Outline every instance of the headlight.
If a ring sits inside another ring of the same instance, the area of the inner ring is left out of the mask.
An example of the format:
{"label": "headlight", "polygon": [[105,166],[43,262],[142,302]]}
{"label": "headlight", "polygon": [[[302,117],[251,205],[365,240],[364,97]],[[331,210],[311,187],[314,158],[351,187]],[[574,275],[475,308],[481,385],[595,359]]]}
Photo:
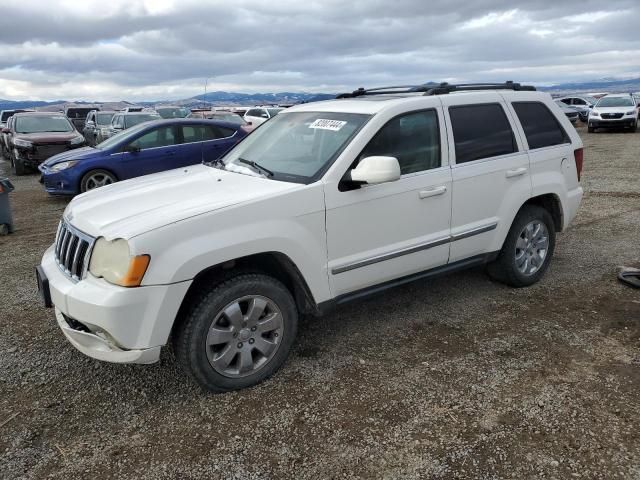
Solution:
{"label": "headlight", "polygon": [[99,238],[95,243],[91,257],[89,270],[94,276],[103,278],[108,282],[125,287],[136,287],[140,285],[148,267],[150,259],[148,255],[131,256],[128,242],[123,239],[116,239],[112,241],[108,241],[103,238]]}
{"label": "headlight", "polygon": [[81,136],[78,136],[74,138],[70,141],[71,146],[72,145],[78,145],[84,143],[85,139]]}
{"label": "headlight", "polygon": [[593,109],[590,113],[590,115],[595,116],[599,116],[599,112],[594,110]]}
{"label": "headlight", "polygon": [[630,112],[626,112],[625,115],[634,115],[637,113],[634,111],[628,111]]}
{"label": "headlight", "polygon": [[54,172],[58,172],[69,168],[74,166],[74,165],[78,163],[78,161],[64,161],[66,162],[62,162],[54,164],[50,169],[50,170]]}
{"label": "headlight", "polygon": [[17,138],[13,140],[14,145],[17,146],[26,148],[30,148],[33,146],[32,142],[25,140]]}

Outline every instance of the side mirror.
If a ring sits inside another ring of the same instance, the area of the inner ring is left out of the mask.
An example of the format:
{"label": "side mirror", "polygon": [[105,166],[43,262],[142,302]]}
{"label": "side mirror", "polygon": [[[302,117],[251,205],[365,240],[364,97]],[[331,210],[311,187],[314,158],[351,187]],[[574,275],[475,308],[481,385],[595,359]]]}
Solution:
{"label": "side mirror", "polygon": [[252,122],[246,122],[247,125],[252,125]]}
{"label": "side mirror", "polygon": [[6,134],[10,133],[10,129],[5,127],[6,128],[2,128],[1,132],[5,134]]}
{"label": "side mirror", "polygon": [[128,145],[125,149],[126,152],[133,153],[139,153],[141,150],[139,146],[132,145]]}
{"label": "side mirror", "polygon": [[373,156],[362,159],[356,167],[350,173],[351,181],[369,184],[377,184],[395,181],[400,179],[401,172],[398,160],[394,157],[380,156]]}

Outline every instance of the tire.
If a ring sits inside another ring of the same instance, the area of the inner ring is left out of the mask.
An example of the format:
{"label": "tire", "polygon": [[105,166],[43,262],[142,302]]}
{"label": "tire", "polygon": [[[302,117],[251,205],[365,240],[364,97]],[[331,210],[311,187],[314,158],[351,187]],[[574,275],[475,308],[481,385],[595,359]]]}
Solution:
{"label": "tire", "polygon": [[80,184],[80,192],[83,193],[87,191],[91,190],[110,184],[117,182],[117,179],[114,174],[106,170],[99,169],[88,171],[82,178]]}
{"label": "tire", "polygon": [[[515,218],[496,261],[488,265],[487,271],[492,278],[513,287],[519,288],[529,286],[539,281],[546,271],[553,255],[555,247],[555,228],[553,220],[548,211],[540,207],[532,205],[527,205],[522,208]],[[534,227],[528,231],[535,242],[536,225],[541,225],[543,229],[540,233],[538,244],[527,239],[525,229]],[[541,240],[546,237],[546,243]],[[535,249],[543,246],[547,247]]]}
{"label": "tire", "polygon": [[635,133],[637,130],[638,126],[637,122],[630,127],[630,132]]}
{"label": "tire", "polygon": [[589,125],[588,126],[588,133],[593,133],[595,132],[595,128],[593,126]]}
{"label": "tire", "polygon": [[[274,374],[286,361],[297,333],[298,313],[293,297],[287,288],[279,281],[267,275],[254,273],[244,273],[230,278],[204,291],[191,302],[174,337],[174,351],[179,364],[203,389],[213,392],[226,392],[256,385]],[[252,304],[257,314],[251,319]]]}
{"label": "tire", "polygon": [[15,157],[12,161],[14,171],[16,175],[17,176],[21,176],[26,175],[27,171],[27,169],[22,159],[18,158],[17,154]]}

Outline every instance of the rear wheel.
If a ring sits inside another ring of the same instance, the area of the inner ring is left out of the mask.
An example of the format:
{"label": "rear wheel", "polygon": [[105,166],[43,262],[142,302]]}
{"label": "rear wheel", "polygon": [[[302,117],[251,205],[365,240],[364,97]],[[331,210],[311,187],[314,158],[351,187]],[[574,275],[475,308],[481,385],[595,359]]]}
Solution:
{"label": "rear wheel", "polygon": [[519,211],[511,227],[497,260],[488,266],[488,272],[491,277],[501,282],[514,287],[522,287],[534,284],[543,276],[551,260],[555,246],[555,229],[553,220],[548,211],[540,207],[528,204]]}
{"label": "rear wheel", "polygon": [[225,281],[205,292],[193,301],[174,338],[174,347],[177,359],[184,369],[202,388],[215,392],[223,392],[252,386],[266,379],[278,370],[286,361],[297,332],[298,312],[292,296],[288,289],[278,280],[263,274],[241,274]]}
{"label": "rear wheel", "polygon": [[98,169],[90,171],[84,175],[81,181],[80,186],[80,191],[83,193],[87,191],[91,190],[107,185],[114,183],[118,180],[112,173],[105,170]]}

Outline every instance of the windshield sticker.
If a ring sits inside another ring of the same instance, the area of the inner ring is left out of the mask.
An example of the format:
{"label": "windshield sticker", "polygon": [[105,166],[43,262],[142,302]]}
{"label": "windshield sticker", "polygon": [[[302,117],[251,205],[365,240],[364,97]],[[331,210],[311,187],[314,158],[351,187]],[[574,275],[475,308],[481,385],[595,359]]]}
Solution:
{"label": "windshield sticker", "polygon": [[317,119],[311,124],[310,124],[309,128],[316,129],[320,129],[334,131],[336,132],[342,129],[347,123],[346,121],[333,120],[327,119]]}

